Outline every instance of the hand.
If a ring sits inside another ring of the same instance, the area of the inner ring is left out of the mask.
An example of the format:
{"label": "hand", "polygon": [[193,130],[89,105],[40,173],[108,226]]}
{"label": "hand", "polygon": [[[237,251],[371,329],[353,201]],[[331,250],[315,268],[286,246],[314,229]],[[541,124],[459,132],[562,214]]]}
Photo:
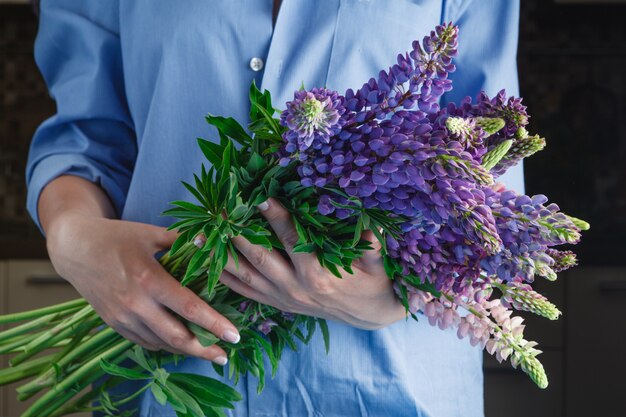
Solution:
{"label": "hand", "polygon": [[362,258],[353,263],[354,275],[343,272],[343,278],[339,279],[321,266],[315,253],[294,253],[293,248],[299,239],[290,215],[276,200],[270,199],[258,206],[288,252],[289,259],[285,259],[278,251],[269,251],[261,246],[251,244],[244,237],[237,237],[232,240],[242,256],[238,256],[239,267],[230,259],[221,278],[222,282],[236,292],[262,303],[271,305],[281,310],[339,321],[364,329],[378,329],[406,317],[405,309],[396,297],[392,287],[392,282],[385,273],[378,243],[370,231],[363,234],[363,238],[370,241],[376,250],[367,251]]}
{"label": "hand", "polygon": [[74,213],[66,213],[47,228],[49,255],[57,272],[71,283],[87,300],[106,323],[126,338],[146,348],[153,350],[163,349],[174,353],[198,356],[222,365],[227,362],[227,355],[219,346],[203,347],[192,333],[169,310],[205,328],[224,340],[234,343],[240,339],[235,326],[209,306],[189,289],[182,287],[178,281],[168,274],[154,257],[156,252],[170,247],[176,238],[176,232],[169,232],[162,228],[146,224],[86,216]]}

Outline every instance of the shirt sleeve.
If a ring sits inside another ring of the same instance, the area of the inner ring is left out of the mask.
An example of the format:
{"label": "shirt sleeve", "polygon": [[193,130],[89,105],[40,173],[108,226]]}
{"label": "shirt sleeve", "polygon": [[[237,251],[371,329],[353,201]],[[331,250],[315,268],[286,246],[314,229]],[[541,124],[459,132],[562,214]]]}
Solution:
{"label": "shirt sleeve", "polygon": [[48,0],[42,2],[39,29],[35,45],[35,59],[57,107],[56,114],[41,124],[35,133],[30,148],[26,171],[26,179],[28,188],[27,209],[37,225],[41,228],[37,208],[38,199],[43,188],[56,177],[66,174],[78,176],[97,184],[108,194],[119,215],[124,204],[137,151],[136,139],[125,96],[119,35],[117,7],[110,1],[62,1]]}
{"label": "shirt sleeve", "polygon": [[[443,104],[451,101],[458,102],[466,96],[470,96],[475,99],[480,91],[484,91],[491,97],[504,88],[509,96],[519,96],[517,57],[520,0],[447,0],[444,5],[443,22],[450,21],[459,26],[459,44],[458,55],[455,59],[456,71],[450,75],[454,89],[443,97]],[[524,192],[523,165],[520,163],[498,179],[517,192]]]}

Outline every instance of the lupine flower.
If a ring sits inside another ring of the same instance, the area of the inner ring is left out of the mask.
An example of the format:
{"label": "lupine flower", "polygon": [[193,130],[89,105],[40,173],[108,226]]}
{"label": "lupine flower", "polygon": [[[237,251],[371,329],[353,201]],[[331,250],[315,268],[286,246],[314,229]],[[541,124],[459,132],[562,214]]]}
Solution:
{"label": "lupine flower", "polygon": [[551,257],[554,261],[552,268],[555,272],[560,272],[570,268],[577,265],[577,259],[575,254],[571,251],[561,251],[553,249],[547,249],[546,254]]}
{"label": "lupine flower", "polygon": [[523,159],[541,150],[545,147],[545,139],[537,135],[536,135],[518,139],[512,143],[511,147],[507,153],[498,163],[495,167],[491,169],[491,173],[496,177],[500,176],[510,168],[518,164]]}
{"label": "lupine flower", "polygon": [[[401,272],[394,285],[399,296],[406,296],[407,307],[412,313],[423,312],[431,324],[442,328],[457,328],[457,335],[485,348],[500,361],[510,358],[514,366],[520,365],[542,388],[548,384],[533,343],[523,339],[523,318],[512,316],[512,308],[529,311],[553,319],[560,315],[558,309],[529,286],[536,276],[556,280],[556,272],[576,263],[572,253],[553,250],[554,246],[576,243],[589,224],[564,214],[543,195],[525,196],[495,185],[493,180],[521,160],[544,147],[545,139],[530,135],[526,129],[529,117],[520,98],[506,96],[504,89],[492,98],[481,92],[474,102],[469,96],[457,104],[439,108],[440,97],[453,87],[447,75],[455,69],[451,59],[457,54],[457,27],[442,24],[421,42],[414,41],[412,51],[397,56],[397,63],[370,79],[357,90],[348,89],[344,95],[327,89],[299,90],[281,115],[281,124],[287,128],[280,156],[282,166],[295,161],[301,185],[315,188],[318,214],[350,222],[356,212],[344,206],[357,199],[362,210],[380,209],[390,217],[402,219],[399,232],[385,235],[385,255],[393,260]],[[436,297],[420,288],[426,283],[440,294]],[[258,328],[269,332],[273,323],[264,321]],[[458,313],[459,306],[471,312],[462,318]],[[501,297],[492,298],[494,288],[500,288]]]}
{"label": "lupine flower", "polygon": [[286,141],[286,151],[291,154],[298,152],[304,157],[303,152],[312,147],[318,149],[329,143],[330,137],[338,133],[343,123],[341,116],[345,111],[342,98],[338,96],[337,92],[323,88],[315,88],[310,91],[302,90],[296,91],[294,100],[286,103],[287,109],[282,112],[280,121],[282,125],[288,128],[284,137]]}
{"label": "lupine flower", "polygon": [[271,332],[272,328],[278,325],[274,320],[270,319],[266,319],[257,326],[257,330],[262,333],[262,334],[267,335]]}
{"label": "lupine flower", "polygon": [[528,311],[547,318],[551,320],[557,320],[561,313],[554,304],[550,303],[545,297],[533,290],[530,285],[517,282],[512,282],[505,285],[498,285],[498,287],[503,293],[501,300],[502,304],[506,307],[511,306],[518,310]]}

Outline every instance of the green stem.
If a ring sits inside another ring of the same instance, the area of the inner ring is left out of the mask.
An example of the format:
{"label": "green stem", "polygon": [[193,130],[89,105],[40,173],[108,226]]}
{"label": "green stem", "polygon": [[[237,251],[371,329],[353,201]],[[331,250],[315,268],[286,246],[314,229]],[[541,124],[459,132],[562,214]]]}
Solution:
{"label": "green stem", "polygon": [[[20,348],[26,344],[38,337],[38,333],[33,335],[23,336],[11,343],[4,346],[0,347],[0,354],[12,354],[21,352],[24,350]],[[70,340],[64,339],[49,347],[53,349],[56,348],[63,348],[68,346],[74,339]],[[86,342],[90,337],[85,337],[78,342]]]}
{"label": "green stem", "polygon": [[50,323],[62,315],[59,313],[55,313],[50,315],[46,315],[32,321],[27,322],[23,324],[9,329],[4,331],[0,332],[0,343],[4,342],[16,336],[23,335],[23,334],[49,326]]}
{"label": "green stem", "polygon": [[20,348],[35,339],[40,335],[38,334],[34,334],[32,335],[26,335],[18,337],[9,341],[0,347],[0,354],[16,353],[24,350]]}
{"label": "green stem", "polygon": [[39,373],[48,366],[54,355],[47,355],[19,365],[15,367],[12,367],[0,370],[0,386],[4,385],[30,377]]}
{"label": "green stem", "polygon": [[[93,309],[89,304],[72,316],[61,322],[51,329],[41,334],[34,340],[24,347],[24,351],[9,361],[11,365],[16,365],[22,362],[45,349],[68,337],[75,332],[75,327],[89,318],[90,315],[96,315]],[[99,322],[99,319],[94,322]]]}
{"label": "green stem", "polygon": [[[54,402],[56,398],[73,389],[75,385],[86,379],[91,380],[97,379],[103,372],[100,368],[100,359],[108,359],[116,357],[133,346],[134,343],[128,340],[123,340],[107,350],[93,358],[57,384],[41,397],[30,407],[23,413],[21,417],[43,417],[51,414],[54,410],[48,407],[49,403]],[[99,368],[101,372],[93,372]]]}
{"label": "green stem", "polygon": [[57,382],[58,374],[59,370],[63,371],[67,367],[75,360],[84,360],[86,355],[95,353],[101,348],[105,348],[111,345],[112,342],[117,342],[123,338],[111,328],[108,327],[92,337],[84,343],[69,351],[62,357],[56,361],[55,366],[49,363],[49,369],[37,378],[18,388],[17,391],[21,398],[27,398],[40,390],[53,385]]}
{"label": "green stem", "polygon": [[38,309],[22,312],[4,315],[0,315],[0,324],[4,324],[38,318],[42,316],[54,313],[66,311],[66,310],[78,307],[82,307],[86,305],[87,301],[81,298],[63,303]]}

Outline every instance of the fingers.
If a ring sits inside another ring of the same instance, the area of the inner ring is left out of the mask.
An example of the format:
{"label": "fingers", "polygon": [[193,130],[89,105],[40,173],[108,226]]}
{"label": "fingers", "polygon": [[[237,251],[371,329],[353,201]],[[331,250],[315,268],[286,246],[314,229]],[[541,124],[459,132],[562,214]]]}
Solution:
{"label": "fingers", "polygon": [[147,349],[154,351],[161,349],[160,343],[156,343],[150,342],[140,336],[136,333],[128,329],[123,327],[117,326],[114,330],[126,339]]}
{"label": "fingers", "polygon": [[293,250],[299,239],[297,232],[292,219],[291,214],[276,200],[271,198],[257,206],[263,215],[268,221],[271,227],[284,246],[290,257],[295,263],[301,260],[307,260],[316,259],[315,255],[311,253],[294,253]]}
{"label": "fingers", "polygon": [[159,271],[159,275],[165,275],[159,280],[155,296],[156,300],[189,321],[194,323],[207,330],[223,340],[230,343],[236,343],[240,340],[240,336],[235,326],[223,316],[211,307],[203,300],[189,289],[180,285],[180,283],[163,271]]}
{"label": "fingers", "polygon": [[[292,265],[277,251],[270,251],[262,246],[253,244],[243,237],[237,236],[231,240],[239,252],[247,261],[250,266],[248,269],[243,268],[240,274],[244,274],[243,279],[244,282],[251,284],[255,277],[254,272],[251,273],[251,269],[261,274],[269,281],[285,283],[295,275]],[[227,271],[239,276],[235,270],[234,265]],[[239,256],[240,262],[242,257]]]}
{"label": "fingers", "polygon": [[[158,336],[143,322],[139,322],[137,325],[136,333],[145,340],[153,346],[158,348],[154,350],[159,350],[167,348],[167,343]],[[182,356],[183,352],[170,347],[167,350],[173,353],[181,354]]]}
{"label": "fingers", "polygon": [[202,346],[196,337],[176,318],[161,307],[155,305],[145,319],[146,326],[157,335],[166,344],[161,348],[176,353],[181,353],[206,359],[214,362],[220,365],[225,365],[227,362],[226,352],[216,345],[206,347]]}
{"label": "fingers", "polygon": [[277,308],[281,307],[274,305],[267,295],[255,289],[251,286],[246,284],[242,280],[230,273],[225,271],[220,277],[221,282],[232,290],[239,294],[243,296],[264,304],[272,305]]}
{"label": "fingers", "polygon": [[270,294],[276,293],[277,289],[275,285],[265,276],[250,264],[250,263],[244,256],[238,256],[237,266],[230,254],[225,268],[225,272],[232,277],[238,280],[243,284],[254,289],[257,293]]}

